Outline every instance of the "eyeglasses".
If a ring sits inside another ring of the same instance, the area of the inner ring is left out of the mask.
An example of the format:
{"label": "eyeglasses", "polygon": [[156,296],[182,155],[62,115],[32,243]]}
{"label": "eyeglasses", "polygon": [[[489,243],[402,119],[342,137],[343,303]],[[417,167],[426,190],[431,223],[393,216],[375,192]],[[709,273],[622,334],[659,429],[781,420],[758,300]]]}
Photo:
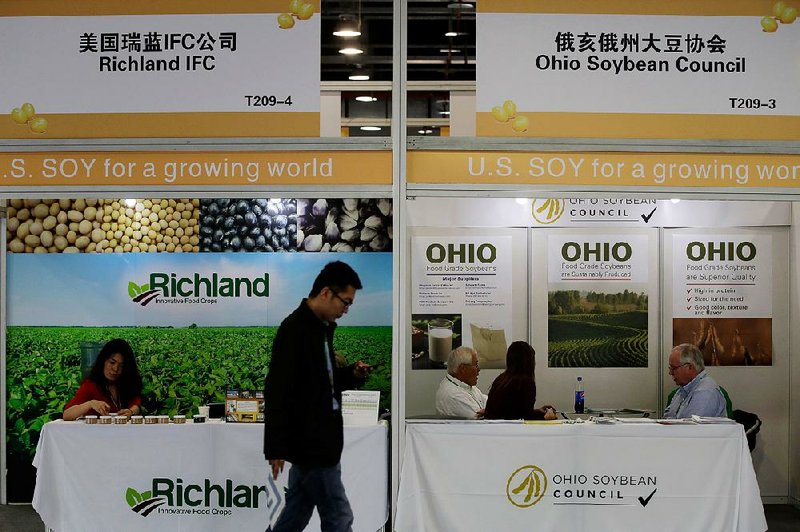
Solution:
{"label": "eyeglasses", "polygon": [[343,304],[345,308],[349,308],[354,302],[353,300],[349,300],[349,301],[341,297],[336,291],[332,290],[331,291]]}
{"label": "eyeglasses", "polygon": [[669,372],[672,373],[673,373],[682,367],[690,363],[688,363],[687,361],[687,363],[683,363],[677,366],[675,366],[669,365]]}

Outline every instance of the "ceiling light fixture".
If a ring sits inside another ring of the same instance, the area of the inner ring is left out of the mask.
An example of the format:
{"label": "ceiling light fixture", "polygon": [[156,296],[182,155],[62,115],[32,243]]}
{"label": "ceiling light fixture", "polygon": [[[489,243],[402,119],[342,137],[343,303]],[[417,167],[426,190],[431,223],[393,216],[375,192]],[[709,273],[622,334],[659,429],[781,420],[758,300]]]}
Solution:
{"label": "ceiling light fixture", "polygon": [[363,53],[363,50],[359,48],[355,47],[345,47],[347,48],[340,49],[339,52],[340,53],[344,55],[358,55]]}
{"label": "ceiling light fixture", "polygon": [[370,96],[364,95],[363,96],[359,96],[355,97],[355,100],[361,102],[373,102],[378,100],[376,99],[378,98]]}
{"label": "ceiling light fixture", "polygon": [[377,126],[362,126],[359,128],[363,131],[381,131],[382,128]]}
{"label": "ceiling light fixture", "polygon": [[354,81],[369,81],[370,77],[369,71],[368,71],[359,65],[348,77],[349,80]]}
{"label": "ceiling light fixture", "polygon": [[474,5],[469,3],[465,3],[460,1],[456,2],[452,2],[447,5],[448,9],[460,10],[473,9]]}
{"label": "ceiling light fixture", "polygon": [[456,37],[460,34],[457,33],[459,32],[449,31],[444,34],[445,37]]}
{"label": "ceiling light fixture", "polygon": [[348,38],[357,37],[361,35],[360,24],[360,19],[357,20],[355,16],[351,14],[341,14],[332,34],[339,37]]}
{"label": "ceiling light fixture", "polygon": [[461,53],[461,50],[457,49],[451,49],[447,48],[449,49],[439,49],[440,53],[450,53],[454,54]]}

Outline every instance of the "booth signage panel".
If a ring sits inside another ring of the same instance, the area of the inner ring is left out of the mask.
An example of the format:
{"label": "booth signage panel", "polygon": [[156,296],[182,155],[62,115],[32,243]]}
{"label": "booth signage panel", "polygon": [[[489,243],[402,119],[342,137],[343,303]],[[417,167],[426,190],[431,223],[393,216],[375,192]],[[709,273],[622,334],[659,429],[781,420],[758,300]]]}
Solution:
{"label": "booth signage panel", "polygon": [[673,344],[692,343],[702,351],[707,365],[720,366],[769,366],[773,364],[773,240],[770,234],[732,234],[703,232],[673,234],[673,284],[674,290],[672,314]]}
{"label": "booth signage panel", "polygon": [[386,151],[270,151],[266,152],[48,152],[0,153],[0,191],[21,188],[68,186],[155,186],[167,188],[181,186],[252,186],[275,185],[392,185],[391,153]]}
{"label": "booth signage panel", "polygon": [[588,230],[578,231],[556,229],[549,232],[547,239],[548,268],[547,273],[547,353],[548,367],[647,367],[649,351],[649,286],[651,281],[649,273],[650,237],[645,233],[620,230],[616,233],[600,233]]}
{"label": "booth signage panel", "polygon": [[17,139],[63,138],[172,137],[319,137],[320,21],[318,0],[304,1],[298,15],[289,14],[289,2],[234,2],[221,4],[208,1],[126,2],[101,2],[82,0],[62,4],[70,9],[56,8],[54,2],[9,0],[0,4],[0,71],[0,108],[6,116],[0,120],[0,138]]}
{"label": "booth signage panel", "polygon": [[412,331],[412,349],[417,348],[412,357],[415,369],[442,368],[451,350],[463,345],[471,346],[477,353],[481,368],[489,369],[504,368],[507,348],[513,337],[513,245],[511,236],[442,236],[416,236],[411,239],[412,273],[412,324],[421,331],[416,334]]}
{"label": "booth signage panel", "polygon": [[477,4],[477,136],[514,137],[680,138],[794,140],[800,132],[800,102],[795,96],[800,85],[797,51],[800,41],[800,23],[795,23],[796,8],[774,16],[772,1],[728,1],[645,3],[634,1],[590,2],[561,2],[497,0]]}
{"label": "booth signage panel", "polygon": [[408,153],[408,180],[410,184],[487,185],[535,185],[641,187],[670,188],[674,187],[747,189],[758,188],[791,188],[800,186],[800,157],[793,155],[750,154],[741,155],[685,153],[612,153],[590,152],[413,151]]}

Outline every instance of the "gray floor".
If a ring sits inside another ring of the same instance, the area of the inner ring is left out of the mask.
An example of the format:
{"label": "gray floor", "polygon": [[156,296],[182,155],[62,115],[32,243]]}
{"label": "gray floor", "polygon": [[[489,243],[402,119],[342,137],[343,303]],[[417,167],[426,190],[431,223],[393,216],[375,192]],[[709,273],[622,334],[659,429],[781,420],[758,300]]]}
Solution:
{"label": "gray floor", "polygon": [[[0,532],[44,532],[44,526],[38,515],[30,505],[0,505]],[[800,509],[787,505],[766,505],[765,510],[770,532],[797,532],[800,528]]]}

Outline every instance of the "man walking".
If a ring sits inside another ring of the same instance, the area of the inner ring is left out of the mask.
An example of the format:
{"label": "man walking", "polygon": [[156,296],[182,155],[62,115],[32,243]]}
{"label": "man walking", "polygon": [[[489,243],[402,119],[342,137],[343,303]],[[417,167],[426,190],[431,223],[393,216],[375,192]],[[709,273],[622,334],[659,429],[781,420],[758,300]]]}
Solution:
{"label": "man walking", "polygon": [[343,445],[343,426],[341,410],[341,391],[361,384],[373,368],[361,362],[340,368],[335,363],[333,341],[336,320],[346,313],[355,300],[356,291],[362,288],[358,275],[349,265],[338,261],[327,264],[318,275],[307,298],[282,322],[275,336],[269,370],[265,382],[265,419],[264,452],[275,480],[287,461],[291,463],[284,508],[271,532],[296,532],[305,529],[315,506],[320,516],[322,532],[352,531],[353,516],[341,479],[340,461]]}

